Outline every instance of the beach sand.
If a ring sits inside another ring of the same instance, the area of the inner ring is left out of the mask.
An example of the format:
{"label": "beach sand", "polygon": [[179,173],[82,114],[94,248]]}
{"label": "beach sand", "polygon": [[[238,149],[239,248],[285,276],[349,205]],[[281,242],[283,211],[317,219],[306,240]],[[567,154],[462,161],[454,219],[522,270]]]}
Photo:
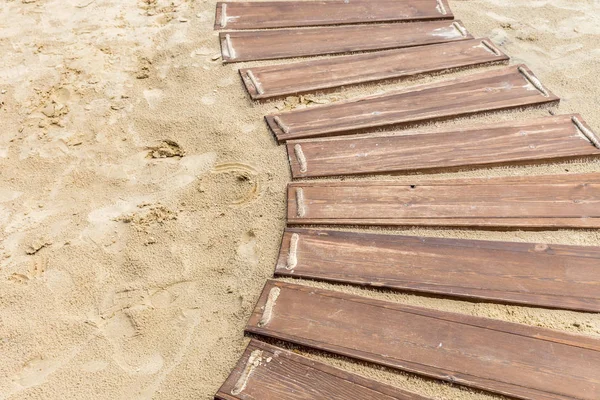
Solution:
{"label": "beach sand", "polygon": [[[261,117],[277,109],[297,107],[298,98],[256,105],[248,99],[237,74],[237,67],[281,63],[277,61],[221,66],[217,36],[213,29],[215,1],[111,0],[7,0],[0,4],[0,267],[0,399],[211,399],[238,359],[248,341],[242,331],[265,282],[272,274],[285,221],[285,188],[290,176],[284,148],[277,145]],[[600,3],[596,1],[453,0],[451,9],[475,36],[487,36],[512,58],[512,63],[525,62],[548,88],[564,99],[555,113],[579,112],[596,131],[600,131]],[[600,315],[468,302],[310,282],[305,283],[404,303],[556,329],[600,338]],[[495,396],[301,349],[302,354],[438,399],[487,399]],[[389,231],[415,235],[588,245],[600,245],[599,231],[565,231],[509,232],[438,229],[409,229]],[[553,164],[468,170],[435,176],[446,177],[560,174],[600,171],[600,160],[585,159]],[[441,76],[360,86],[321,96],[332,101],[472,73],[463,71]],[[498,113],[435,124],[439,126],[472,126],[478,123],[548,115],[550,107]],[[407,179],[400,177],[377,177],[368,179]]]}

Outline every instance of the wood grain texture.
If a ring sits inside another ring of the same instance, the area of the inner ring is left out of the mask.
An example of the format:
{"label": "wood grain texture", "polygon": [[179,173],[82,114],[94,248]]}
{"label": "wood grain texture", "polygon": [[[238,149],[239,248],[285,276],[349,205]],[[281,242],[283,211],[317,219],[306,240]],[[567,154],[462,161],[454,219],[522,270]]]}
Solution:
{"label": "wood grain texture", "polygon": [[[472,38],[460,21],[432,21],[397,24],[374,24],[355,26],[324,27],[316,28],[252,31],[244,31],[220,33],[220,38],[222,57],[224,63],[334,54],[364,51],[392,49],[466,40]],[[229,45],[226,41],[229,34]]]}
{"label": "wood grain texture", "polygon": [[288,185],[288,224],[321,224],[463,226],[478,226],[547,228],[568,227],[600,227],[600,174],[593,174],[497,179],[443,180],[431,182],[417,178],[406,183],[394,181],[324,182],[293,183]]}
{"label": "wood grain texture", "polygon": [[[569,399],[594,400],[600,398],[600,340],[529,326],[405,305],[283,282],[268,281],[246,328],[247,332],[266,336],[443,380],[514,397],[531,400]],[[271,317],[267,323],[260,324],[266,306],[271,306]],[[275,303],[265,304],[272,290],[280,290]]]}
{"label": "wood grain texture", "polygon": [[293,353],[287,350],[258,341],[252,340],[236,366],[215,397],[221,400],[278,400],[282,399],[297,400],[370,400],[374,399],[389,400],[426,400],[426,398],[407,391],[401,390],[388,385],[347,372]]}
{"label": "wood grain texture", "polygon": [[599,151],[573,121],[574,117],[591,131],[580,115],[563,115],[518,122],[477,126],[472,128],[452,131],[437,130],[425,133],[421,131],[413,131],[394,134],[364,135],[331,139],[327,138],[302,141],[287,141],[287,149],[293,178],[332,176],[375,173],[386,173],[469,166],[479,166],[520,162],[551,161],[567,158],[598,155]]}
{"label": "wood grain texture", "polygon": [[447,0],[337,0],[319,1],[306,1],[226,2],[217,2],[214,30],[228,29],[226,30],[297,27],[382,22],[426,20],[449,19],[454,19]]}
{"label": "wood grain texture", "polygon": [[450,117],[481,112],[556,102],[560,99],[545,89],[525,66],[519,65],[488,72],[479,73],[434,84],[417,86],[405,90],[340,102],[331,105],[317,106],[290,112],[266,116],[266,121],[270,129],[280,142],[296,139],[353,133],[361,130],[391,125]]}
{"label": "wood grain texture", "polygon": [[275,272],[277,276],[296,277],[436,294],[452,297],[592,312],[600,312],[600,247],[569,246],[540,243],[536,244],[402,236],[379,234],[289,228],[285,231]]}
{"label": "wood grain texture", "polygon": [[246,89],[253,100],[259,100],[339,87],[368,82],[379,81],[395,78],[413,76],[429,72],[435,72],[490,63],[507,62],[510,58],[494,47],[489,40],[475,39],[450,43],[384,51],[330,58],[306,62],[244,69],[239,71]]}

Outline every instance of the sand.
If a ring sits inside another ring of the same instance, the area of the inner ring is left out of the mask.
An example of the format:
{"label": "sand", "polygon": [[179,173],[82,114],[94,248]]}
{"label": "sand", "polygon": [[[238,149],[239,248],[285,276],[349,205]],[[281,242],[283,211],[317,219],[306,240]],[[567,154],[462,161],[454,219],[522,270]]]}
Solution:
{"label": "sand", "polygon": [[[0,5],[0,213],[0,399],[210,399],[230,371],[246,345],[242,330],[266,279],[271,277],[285,220],[284,190],[290,178],[284,147],[277,146],[261,118],[278,108],[295,107],[298,99],[253,105],[243,90],[236,71],[241,65],[221,66],[217,36],[212,30],[215,1],[7,0]],[[553,112],[580,112],[592,127],[600,132],[600,61],[600,4],[596,1],[451,0],[453,11],[476,36],[488,36],[517,62],[525,62],[563,101]],[[600,337],[600,315],[467,302],[304,282],[409,304],[501,319]],[[309,356],[439,399],[487,399],[493,396],[400,373],[301,350]],[[429,229],[408,229],[395,232],[435,236],[591,245],[600,245],[599,231],[500,232]],[[600,161],[586,159],[540,166],[482,169],[437,175],[441,177],[523,175],[600,171]],[[524,112],[506,112],[436,124],[468,126],[480,122],[548,115],[548,107]],[[333,100],[416,84],[412,81],[358,86],[321,97]],[[419,80],[425,82],[447,78],[438,76]]]}

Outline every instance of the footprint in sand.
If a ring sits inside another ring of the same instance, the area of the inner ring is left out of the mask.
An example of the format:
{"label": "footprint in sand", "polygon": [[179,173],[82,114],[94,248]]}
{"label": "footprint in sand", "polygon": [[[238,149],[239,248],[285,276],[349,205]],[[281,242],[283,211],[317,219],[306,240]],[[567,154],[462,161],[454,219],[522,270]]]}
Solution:
{"label": "footprint in sand", "polygon": [[[171,308],[180,309],[177,303],[178,298],[192,292],[195,287],[195,282],[182,281],[159,287],[143,289],[124,290],[111,293],[105,299],[101,308],[105,310],[100,315],[90,319],[90,324],[96,326],[100,332],[110,343],[113,349],[112,359],[122,370],[131,375],[137,376],[142,375],[154,375],[166,368],[170,368],[173,361],[165,358],[157,351],[150,354],[143,354],[135,349],[146,349],[145,340],[149,339],[142,336],[132,316],[140,312],[151,313],[155,310]],[[173,352],[177,351],[179,343],[173,342]],[[96,370],[93,365],[87,369]]]}
{"label": "footprint in sand", "polygon": [[13,283],[20,284],[26,284],[34,279],[38,279],[43,277],[45,273],[47,268],[48,262],[47,258],[43,256],[37,256],[29,262],[28,272],[25,274],[18,273],[14,273],[9,276],[8,280]]}
{"label": "footprint in sand", "polygon": [[242,206],[252,202],[258,198],[260,194],[260,183],[257,170],[248,165],[240,163],[225,163],[214,167],[211,174],[203,176],[200,181],[199,190],[208,204],[224,204],[232,206]]}
{"label": "footprint in sand", "polygon": [[43,383],[49,375],[56,371],[60,366],[60,362],[50,359],[45,359],[41,357],[31,360],[24,365],[22,371],[19,376],[14,379],[14,382],[21,386],[23,388],[27,388],[39,385]]}
{"label": "footprint in sand", "polygon": [[82,365],[81,370],[88,373],[96,373],[101,371],[107,368],[109,364],[109,363],[105,361],[99,360],[92,360]]}
{"label": "footprint in sand", "polygon": [[241,243],[237,249],[237,253],[241,258],[243,260],[255,266],[258,265],[259,259],[259,255],[257,249],[257,242],[255,233],[252,231],[248,231],[242,236]]}

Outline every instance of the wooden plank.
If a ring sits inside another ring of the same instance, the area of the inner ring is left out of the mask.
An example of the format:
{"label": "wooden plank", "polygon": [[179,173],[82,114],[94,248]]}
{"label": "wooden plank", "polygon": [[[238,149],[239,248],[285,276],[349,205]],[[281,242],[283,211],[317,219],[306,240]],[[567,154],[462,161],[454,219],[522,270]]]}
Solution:
{"label": "wooden plank", "polygon": [[233,371],[216,395],[217,400],[278,400],[282,399],[297,400],[370,400],[374,399],[389,400],[395,399],[404,400],[426,400],[426,398],[407,391],[401,390],[388,385],[347,372],[293,353],[287,350],[258,341],[252,340]]}
{"label": "wooden plank", "polygon": [[244,85],[253,100],[260,100],[356,84],[410,76],[426,73],[491,63],[507,62],[510,58],[497,49],[488,39],[474,39],[443,44],[415,47],[324,59],[306,62],[244,69],[239,70]]}
{"label": "wooden plank", "polygon": [[520,162],[547,161],[600,154],[600,147],[594,147],[600,137],[592,131],[579,114],[548,117],[521,122],[485,125],[461,130],[439,130],[427,132],[411,131],[394,134],[369,135],[330,139],[316,139],[305,141],[287,141],[287,149],[293,178],[347,175],[373,173],[386,173],[469,166],[479,166]]}
{"label": "wooden plank", "polygon": [[364,23],[446,19],[454,19],[447,0],[404,0],[400,1],[392,0],[330,0],[326,1],[291,1],[239,2],[217,2],[214,30],[226,29],[230,30],[299,27],[327,25],[338,25]]}
{"label": "wooden plank", "polygon": [[288,140],[321,136],[347,134],[366,129],[398,124],[444,118],[481,112],[557,102],[560,99],[546,89],[525,65],[518,65],[494,71],[479,73],[443,82],[413,87],[405,90],[340,102],[330,105],[313,107],[265,117],[269,127],[280,142]]}
{"label": "wooden plank", "polygon": [[531,400],[569,399],[594,400],[600,398],[600,340],[535,327],[411,306],[282,282],[268,281],[246,328],[248,332],[282,340],[455,383],[514,397]]}
{"label": "wooden plank", "polygon": [[551,177],[533,177],[506,180],[476,179],[465,181],[440,181],[434,184],[429,184],[416,178],[408,183],[393,181],[328,182],[293,183],[288,185],[288,223],[293,224],[322,224],[464,226],[527,227],[533,228],[548,227],[600,227],[600,185],[598,181],[600,174],[583,174],[564,177],[557,176],[554,183]]}
{"label": "wooden plank", "polygon": [[258,31],[244,31],[220,33],[220,39],[223,63],[333,54],[363,51],[393,49],[473,39],[460,21],[433,21],[425,22],[394,24],[375,24],[355,26],[347,26]]}
{"label": "wooden plank", "polygon": [[279,276],[297,277],[443,295],[452,297],[592,312],[600,312],[600,247],[590,247],[559,245],[539,243],[535,244],[402,236],[393,235],[302,229],[286,229],[283,239],[275,274]]}

